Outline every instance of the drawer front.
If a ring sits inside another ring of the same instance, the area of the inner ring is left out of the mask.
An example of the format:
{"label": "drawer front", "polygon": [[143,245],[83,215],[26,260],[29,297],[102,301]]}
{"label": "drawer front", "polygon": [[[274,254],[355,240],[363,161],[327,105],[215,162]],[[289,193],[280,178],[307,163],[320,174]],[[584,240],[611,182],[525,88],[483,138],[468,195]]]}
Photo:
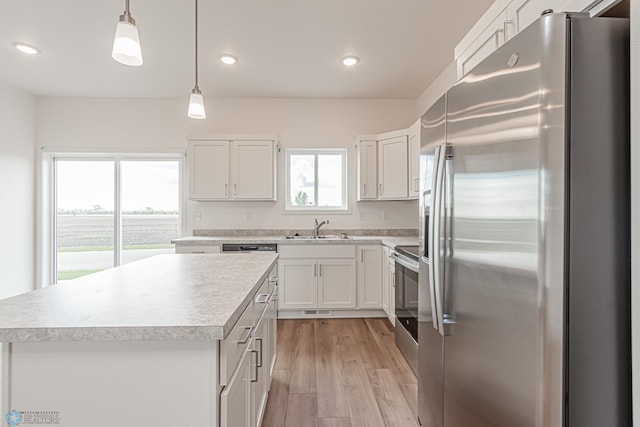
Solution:
{"label": "drawer front", "polygon": [[179,254],[200,253],[208,253],[215,254],[220,253],[220,245],[177,245],[176,244],[175,253]]}
{"label": "drawer front", "polygon": [[355,258],[356,250],[355,245],[339,244],[331,245],[333,244],[303,245],[297,244],[295,245],[279,245],[278,249],[281,258]]}
{"label": "drawer front", "polygon": [[253,330],[255,326],[255,322],[253,310],[253,303],[250,302],[238,321],[227,338],[220,342],[220,385],[226,385],[231,378],[242,356],[246,350],[251,340]]}
{"label": "drawer front", "polygon": [[264,312],[268,305],[270,298],[270,290],[269,292],[270,284],[268,277],[264,281],[259,289],[254,296],[253,300],[254,324],[257,324]]}

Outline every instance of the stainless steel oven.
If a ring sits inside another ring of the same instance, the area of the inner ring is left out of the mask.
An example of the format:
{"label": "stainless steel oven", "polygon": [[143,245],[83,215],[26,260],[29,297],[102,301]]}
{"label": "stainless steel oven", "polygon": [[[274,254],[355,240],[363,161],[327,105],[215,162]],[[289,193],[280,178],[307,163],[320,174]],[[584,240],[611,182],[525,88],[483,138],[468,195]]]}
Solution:
{"label": "stainless steel oven", "polygon": [[396,322],[395,331],[396,343],[413,371],[417,374],[418,342],[418,273],[419,269],[418,254],[418,246],[396,246],[392,254],[395,261],[395,308]]}

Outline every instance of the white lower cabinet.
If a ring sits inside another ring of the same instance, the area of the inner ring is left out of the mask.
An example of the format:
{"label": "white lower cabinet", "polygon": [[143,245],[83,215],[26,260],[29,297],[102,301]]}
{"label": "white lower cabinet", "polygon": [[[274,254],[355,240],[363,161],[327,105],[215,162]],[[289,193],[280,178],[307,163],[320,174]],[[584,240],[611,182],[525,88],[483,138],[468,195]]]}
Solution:
{"label": "white lower cabinet", "polygon": [[357,278],[358,308],[365,308],[380,309],[382,306],[382,250],[380,245],[360,245],[357,250]]}
{"label": "white lower cabinet", "polygon": [[242,357],[236,372],[221,394],[220,403],[221,427],[248,427],[250,419],[250,398],[249,379],[250,363],[253,353],[247,350]]}
{"label": "white lower cabinet", "polygon": [[[277,321],[276,310],[278,286],[275,267],[253,297],[253,301],[249,305],[226,339],[220,342],[220,385],[224,385],[220,397],[220,427],[259,427],[265,411],[277,349]],[[233,361],[238,360],[237,365],[231,366]],[[238,358],[238,349],[243,353]]]}
{"label": "white lower cabinet", "polygon": [[280,259],[279,264],[279,277],[280,293],[279,308],[313,309],[317,307],[317,285],[316,281],[317,267],[317,261],[314,259]]}
{"label": "white lower cabinet", "polygon": [[281,259],[279,265],[279,278],[281,287],[278,305],[280,309],[314,309],[318,308],[329,309],[356,308],[356,268],[354,258],[346,259]]}

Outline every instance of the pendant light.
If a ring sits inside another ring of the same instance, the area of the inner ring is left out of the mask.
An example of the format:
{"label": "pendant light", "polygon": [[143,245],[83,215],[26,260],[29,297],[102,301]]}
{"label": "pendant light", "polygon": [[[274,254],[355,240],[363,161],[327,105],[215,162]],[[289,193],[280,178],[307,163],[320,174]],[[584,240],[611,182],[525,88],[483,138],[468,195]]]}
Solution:
{"label": "pendant light", "polygon": [[133,18],[130,13],[129,4],[129,0],[126,0],[126,5],[124,13],[120,16],[116,28],[112,52],[112,58],[118,62],[130,66],[139,66],[143,64],[141,48],[138,31]]}
{"label": "pendant light", "polygon": [[195,0],[195,85],[191,93],[189,102],[188,113],[188,117],[195,119],[205,119],[206,117],[204,101],[201,91],[198,85],[198,0]]}

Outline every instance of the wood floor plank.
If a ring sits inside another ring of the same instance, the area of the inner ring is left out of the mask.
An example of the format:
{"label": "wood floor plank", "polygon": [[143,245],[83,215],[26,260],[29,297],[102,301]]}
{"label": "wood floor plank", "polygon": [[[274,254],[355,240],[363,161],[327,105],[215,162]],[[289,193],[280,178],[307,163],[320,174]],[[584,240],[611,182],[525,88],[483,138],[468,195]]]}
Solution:
{"label": "wood floor plank", "polygon": [[345,387],[347,392],[351,423],[353,427],[361,427],[384,426],[383,419],[377,404],[373,390],[368,379],[367,372],[361,360],[357,350],[348,345],[336,345],[340,356]]}
{"label": "wood floor plank", "polygon": [[303,393],[305,394],[289,394],[289,397],[287,407],[287,412],[284,425],[286,427],[317,427],[317,411],[316,394]]}
{"label": "wood floor plank", "polygon": [[336,322],[337,319],[323,319],[318,321],[315,340],[316,346],[316,366],[317,384],[318,416],[322,418],[338,418],[349,417],[349,408],[347,398],[347,394],[342,376],[339,356],[336,347],[336,325],[342,322]]}
{"label": "wood floor plank", "polygon": [[365,322],[374,340],[381,351],[382,367],[393,371],[397,384],[417,384],[417,378],[411,369],[398,348],[395,343],[395,335],[384,323],[383,319],[365,319]]}
{"label": "wood floor plank", "polygon": [[351,423],[350,418],[318,418],[318,427],[352,427]]}
{"label": "wood floor plank", "polygon": [[263,427],[279,427],[284,425],[287,411],[287,407],[289,396],[289,377],[290,375],[288,370],[274,370],[266,408],[262,424]]}
{"label": "wood floor plank", "polygon": [[393,375],[392,371],[388,369],[368,370],[369,379],[373,389],[373,392],[384,421],[384,425],[388,427],[417,427],[418,425],[416,416],[412,414],[408,404]]}
{"label": "wood floor plank", "polygon": [[294,335],[297,322],[294,320],[281,319],[277,321],[278,335],[278,344],[276,362],[274,370],[280,370],[289,369],[292,363],[295,347]]}
{"label": "wood floor plank", "polygon": [[418,403],[417,400],[418,388],[418,384],[399,384],[400,389],[404,396],[408,404],[412,414],[414,414],[417,418],[417,407]]}
{"label": "wood floor plank", "polygon": [[380,369],[385,367],[382,361],[382,356],[380,353],[381,350],[372,336],[370,331],[364,319],[347,319],[349,325],[352,330],[354,340],[356,344],[361,359],[366,369]]}
{"label": "wood floor plank", "polygon": [[295,330],[293,338],[295,344],[295,348],[293,352],[293,358],[290,369],[291,374],[290,381],[290,393],[316,393],[317,389],[316,384],[315,341],[315,330],[316,322],[312,319],[303,319],[295,323]]}

